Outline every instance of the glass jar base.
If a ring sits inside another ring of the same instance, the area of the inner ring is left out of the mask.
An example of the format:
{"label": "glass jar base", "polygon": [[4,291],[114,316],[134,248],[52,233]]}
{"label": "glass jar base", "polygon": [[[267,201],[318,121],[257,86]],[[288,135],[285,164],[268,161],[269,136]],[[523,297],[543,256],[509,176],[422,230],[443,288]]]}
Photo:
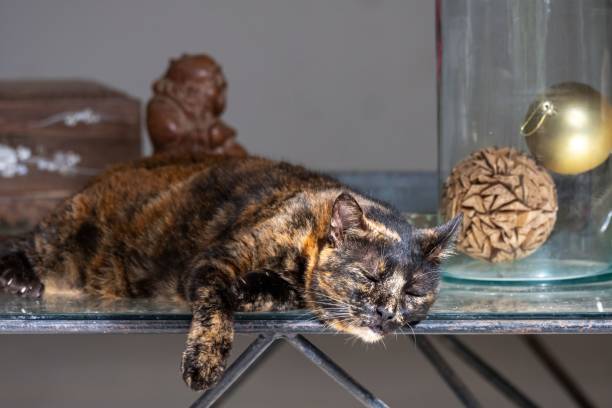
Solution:
{"label": "glass jar base", "polygon": [[443,269],[443,276],[452,280],[460,280],[483,283],[531,284],[554,283],[563,283],[570,281],[612,278],[612,263],[581,260],[539,259],[532,260],[528,259],[510,263],[492,264],[464,258],[459,262],[452,262]]}

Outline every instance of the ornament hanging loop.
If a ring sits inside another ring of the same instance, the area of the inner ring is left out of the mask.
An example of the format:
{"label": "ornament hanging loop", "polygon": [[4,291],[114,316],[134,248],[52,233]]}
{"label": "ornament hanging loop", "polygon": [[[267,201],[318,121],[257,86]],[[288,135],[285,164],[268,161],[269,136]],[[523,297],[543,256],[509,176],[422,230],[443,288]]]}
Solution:
{"label": "ornament hanging loop", "polygon": [[521,134],[525,137],[531,136],[539,130],[540,130],[545,121],[547,117],[552,116],[555,112],[554,106],[551,101],[545,100],[539,104],[537,108],[532,111],[521,126],[520,130]]}

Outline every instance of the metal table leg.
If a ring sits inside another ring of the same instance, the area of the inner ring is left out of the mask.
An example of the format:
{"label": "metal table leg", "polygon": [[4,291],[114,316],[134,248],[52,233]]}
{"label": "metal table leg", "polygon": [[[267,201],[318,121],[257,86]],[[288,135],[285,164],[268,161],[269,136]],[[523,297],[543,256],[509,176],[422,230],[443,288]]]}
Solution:
{"label": "metal table leg", "polygon": [[274,334],[260,334],[234,362],[225,372],[223,376],[215,387],[210,389],[203,393],[201,397],[192,404],[190,408],[208,408],[228,390],[234,383],[255,361],[259,359],[262,355],[279,337]]}
{"label": "metal table leg", "polygon": [[458,398],[466,407],[473,408],[481,407],[480,405],[472,393],[456,374],[447,362],[428,339],[424,336],[418,336],[416,343],[420,350],[434,367],[453,391]]}
{"label": "metal table leg", "polygon": [[313,344],[299,334],[297,335],[289,335],[285,337],[292,345],[337,382],[366,407],[381,408],[388,408],[388,405],[376,397],[355,380],[345,371],[336,364],[325,354]]}
{"label": "metal table leg", "polygon": [[536,336],[523,336],[528,347],[529,347],[568,394],[573,401],[581,408],[591,408],[596,406],[586,395],[579,386],[563,368],[557,360]]}
{"label": "metal table leg", "polygon": [[[287,341],[350,393],[366,407],[389,408],[386,404],[361,385],[324,353],[300,334],[267,333],[259,335],[226,371],[224,376],[215,387],[205,392],[197,401],[192,404],[190,408],[207,408],[217,401],[270,347],[277,340],[282,339]],[[443,336],[444,343],[465,362],[518,406],[531,408],[538,407],[492,367],[454,336]],[[416,342],[418,347],[463,404],[467,407],[480,407],[480,403],[426,336],[418,336]],[[594,405],[541,342],[533,336],[525,336],[525,341],[550,372],[561,384],[577,405],[583,408],[590,408]]]}
{"label": "metal table leg", "polygon": [[513,402],[521,407],[535,408],[537,405],[521,392],[491,366],[483,360],[471,350],[462,342],[454,336],[442,336],[442,338],[450,348],[454,352],[467,364],[477,371],[483,378],[495,387]]}

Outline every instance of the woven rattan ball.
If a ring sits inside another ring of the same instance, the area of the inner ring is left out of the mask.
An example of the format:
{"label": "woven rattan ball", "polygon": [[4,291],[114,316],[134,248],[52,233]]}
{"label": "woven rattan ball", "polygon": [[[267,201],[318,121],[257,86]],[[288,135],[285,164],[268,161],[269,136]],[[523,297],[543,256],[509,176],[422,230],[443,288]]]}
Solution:
{"label": "woven rattan ball", "polygon": [[475,152],[455,166],[444,184],[442,199],[442,212],[448,220],[459,212],[463,212],[464,216],[462,228],[457,243],[457,249],[472,257],[492,262],[513,261],[530,255],[547,240],[555,224],[558,206],[555,184],[549,174],[529,157],[511,148],[485,148]]}

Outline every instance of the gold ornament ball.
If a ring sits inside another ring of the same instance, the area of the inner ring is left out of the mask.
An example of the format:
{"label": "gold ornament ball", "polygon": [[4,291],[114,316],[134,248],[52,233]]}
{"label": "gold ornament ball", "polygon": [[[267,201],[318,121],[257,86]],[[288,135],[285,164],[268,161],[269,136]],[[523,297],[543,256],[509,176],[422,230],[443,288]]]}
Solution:
{"label": "gold ornament ball", "polygon": [[540,96],[528,108],[521,131],[532,154],[543,166],[557,173],[574,175],[591,170],[603,163],[612,152],[612,109],[604,97],[588,85],[572,82],[565,82],[553,86]]}
{"label": "gold ornament ball", "polygon": [[530,255],[546,241],[554,227],[558,208],[556,190],[554,182],[546,170],[536,164],[530,157],[511,148],[487,148],[476,151],[456,165],[446,180],[442,194],[442,202],[441,211],[446,219],[450,219],[460,212],[464,215],[462,227],[457,242],[457,249],[474,258],[494,262],[513,261]]}

